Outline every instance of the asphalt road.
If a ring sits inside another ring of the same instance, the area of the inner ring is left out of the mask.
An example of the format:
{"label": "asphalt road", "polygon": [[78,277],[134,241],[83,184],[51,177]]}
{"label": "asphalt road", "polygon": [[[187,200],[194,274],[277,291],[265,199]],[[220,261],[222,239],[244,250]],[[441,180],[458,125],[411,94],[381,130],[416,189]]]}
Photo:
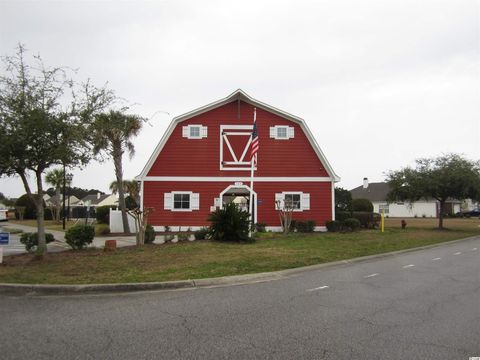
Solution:
{"label": "asphalt road", "polygon": [[283,280],[234,286],[185,290],[99,295],[59,296],[0,296],[0,358],[5,359],[383,359],[466,359],[480,355],[480,238],[400,255],[302,273]]}

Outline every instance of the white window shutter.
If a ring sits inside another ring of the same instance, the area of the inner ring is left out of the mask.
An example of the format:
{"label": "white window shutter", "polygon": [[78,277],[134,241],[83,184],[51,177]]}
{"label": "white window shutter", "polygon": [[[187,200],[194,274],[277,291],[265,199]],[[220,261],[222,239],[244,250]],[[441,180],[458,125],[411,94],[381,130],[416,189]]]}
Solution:
{"label": "white window shutter", "polygon": [[287,136],[290,140],[290,138],[294,138],[294,127],[288,127],[287,132]]}
{"label": "white window shutter", "polygon": [[277,131],[275,126],[271,126],[273,127],[270,127],[270,138],[276,138],[277,134]]}
{"label": "white window shutter", "polygon": [[301,206],[302,210],[310,210],[310,194],[308,193],[302,193],[301,196]]}
{"label": "white window shutter", "polygon": [[201,136],[202,138],[206,138],[207,136],[208,129],[207,126],[202,126],[201,129]]}
{"label": "white window shutter", "polygon": [[199,193],[192,193],[190,197],[190,209],[193,210],[199,210]]}
{"label": "white window shutter", "polygon": [[173,194],[171,193],[164,193],[164,209],[167,210],[172,210],[173,206]]}
{"label": "white window shutter", "polygon": [[182,131],[182,136],[188,138],[190,134],[189,133],[189,126],[183,126]]}
{"label": "white window shutter", "polygon": [[276,193],[275,196],[275,209],[278,209],[278,202],[280,202],[280,208],[282,209],[284,205],[284,194],[282,193]]}

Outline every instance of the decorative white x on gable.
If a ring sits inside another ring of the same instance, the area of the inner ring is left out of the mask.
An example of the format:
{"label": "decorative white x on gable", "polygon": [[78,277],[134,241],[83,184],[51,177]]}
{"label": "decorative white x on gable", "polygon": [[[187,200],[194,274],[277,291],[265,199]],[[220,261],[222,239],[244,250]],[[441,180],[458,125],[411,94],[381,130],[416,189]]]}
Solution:
{"label": "decorative white x on gable", "polygon": [[220,125],[220,170],[251,170],[250,152],[251,136],[253,128],[253,125]]}

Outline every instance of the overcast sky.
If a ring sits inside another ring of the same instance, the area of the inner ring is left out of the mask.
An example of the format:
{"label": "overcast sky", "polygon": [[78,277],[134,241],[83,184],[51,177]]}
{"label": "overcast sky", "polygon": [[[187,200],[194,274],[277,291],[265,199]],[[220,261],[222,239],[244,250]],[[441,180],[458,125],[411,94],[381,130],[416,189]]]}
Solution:
{"label": "overcast sky", "polygon": [[[135,141],[136,155],[132,160],[125,159],[125,179],[138,175],[173,117],[225,97],[238,88],[259,100],[305,119],[332,166],[342,180],[338,185],[348,189],[361,185],[364,176],[373,181],[383,181],[385,171],[411,165],[416,158],[435,156],[449,152],[460,153],[471,159],[480,159],[480,108],[479,1],[399,1],[244,1],[76,1],[46,2],[0,1],[0,55],[14,54],[16,43],[24,43],[28,49],[41,55],[48,65],[78,68],[78,80],[90,78],[98,85],[108,82],[118,95],[135,104],[134,112],[147,117],[160,110],[171,114],[157,113]],[[106,190],[114,177],[113,164],[92,163],[84,171],[74,170],[73,186]],[[25,192],[19,178],[0,179],[0,192],[16,198]]]}

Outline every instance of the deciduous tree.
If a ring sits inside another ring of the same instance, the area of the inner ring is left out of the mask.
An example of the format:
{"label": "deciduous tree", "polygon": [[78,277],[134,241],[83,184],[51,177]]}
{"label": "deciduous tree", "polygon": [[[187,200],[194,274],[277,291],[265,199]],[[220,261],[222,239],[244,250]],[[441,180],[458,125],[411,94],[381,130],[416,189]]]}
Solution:
{"label": "deciduous tree", "polygon": [[416,168],[406,167],[397,171],[390,171],[387,175],[387,180],[390,186],[391,190],[388,196],[390,201],[396,201],[396,200],[413,202],[422,198],[427,199],[434,199],[438,201],[439,205],[439,220],[438,227],[443,230],[443,220],[445,209],[445,205],[448,199],[462,200],[468,198],[478,200],[480,197],[480,162],[469,160],[457,154],[448,154],[434,158],[430,158],[416,159]]}
{"label": "deciduous tree", "polygon": [[[41,256],[46,250],[44,222],[44,209],[42,175],[51,166],[63,164],[73,166],[86,163],[89,159],[88,143],[86,142],[85,125],[92,117],[114,99],[112,92],[94,87],[88,82],[79,86],[70,77],[71,71],[61,67],[46,67],[39,56],[34,56],[31,66],[27,60],[25,46],[19,45],[15,55],[3,57],[4,72],[0,75],[0,176],[20,176],[28,196],[34,200],[37,208],[38,246],[37,254]],[[36,193],[31,189],[28,179],[32,174],[36,184]]]}

